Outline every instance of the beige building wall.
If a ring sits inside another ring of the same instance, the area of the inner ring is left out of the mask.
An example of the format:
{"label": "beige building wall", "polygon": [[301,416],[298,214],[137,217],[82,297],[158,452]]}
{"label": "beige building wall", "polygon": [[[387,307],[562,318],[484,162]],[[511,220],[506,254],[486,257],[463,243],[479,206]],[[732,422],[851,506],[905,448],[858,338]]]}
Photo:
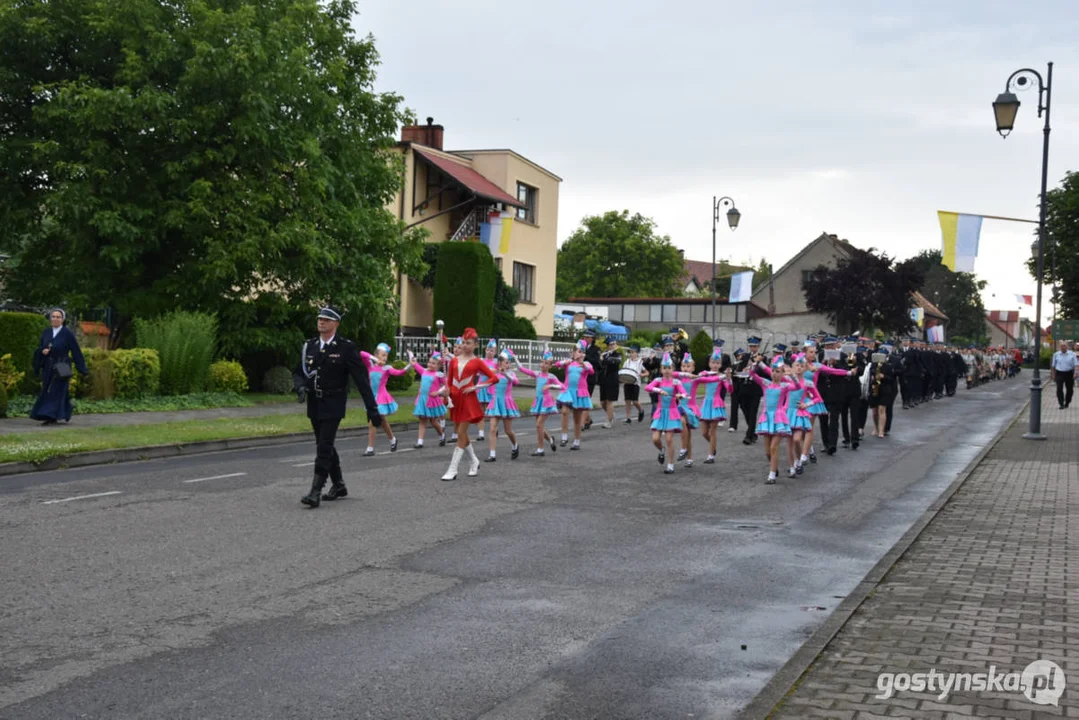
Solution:
{"label": "beige building wall", "polygon": [[[774,279],[774,314],[809,313],[802,289],[802,271],[811,270],[822,264],[833,268],[841,254],[829,240],[820,238],[812,243],[803,256],[799,257],[790,267],[782,270]],[[768,278],[754,277],[754,283],[759,287],[752,297],[753,302],[764,308],[769,308],[769,297]]]}
{"label": "beige building wall", "polygon": [[994,323],[986,319],[985,323],[989,341],[989,345],[993,347],[1000,347],[1011,348],[1015,346],[1015,342],[1010,338]]}

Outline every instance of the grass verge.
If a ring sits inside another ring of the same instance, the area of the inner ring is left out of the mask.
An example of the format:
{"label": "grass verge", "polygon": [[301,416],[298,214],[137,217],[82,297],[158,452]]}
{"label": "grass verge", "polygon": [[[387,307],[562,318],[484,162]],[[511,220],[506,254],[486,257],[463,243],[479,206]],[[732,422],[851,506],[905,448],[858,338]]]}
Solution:
{"label": "grass verge", "polygon": [[[241,418],[224,418],[138,425],[111,425],[81,428],[60,427],[46,432],[39,431],[31,434],[0,434],[0,462],[30,462],[39,463],[56,456],[82,452],[171,444],[184,444],[205,441],[270,436],[310,431],[311,425],[304,414],[280,415]],[[349,413],[341,424],[341,428],[366,426],[365,413]],[[391,424],[412,420],[410,410],[399,412],[389,417]]]}

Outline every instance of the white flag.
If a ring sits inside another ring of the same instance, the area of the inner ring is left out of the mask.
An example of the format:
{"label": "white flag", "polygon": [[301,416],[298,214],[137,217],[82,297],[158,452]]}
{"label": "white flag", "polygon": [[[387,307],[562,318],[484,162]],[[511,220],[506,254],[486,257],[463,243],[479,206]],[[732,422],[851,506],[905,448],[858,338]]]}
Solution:
{"label": "white flag", "polygon": [[747,271],[732,275],[731,280],[731,287],[729,295],[729,303],[747,302],[751,299],[752,293],[753,271]]}

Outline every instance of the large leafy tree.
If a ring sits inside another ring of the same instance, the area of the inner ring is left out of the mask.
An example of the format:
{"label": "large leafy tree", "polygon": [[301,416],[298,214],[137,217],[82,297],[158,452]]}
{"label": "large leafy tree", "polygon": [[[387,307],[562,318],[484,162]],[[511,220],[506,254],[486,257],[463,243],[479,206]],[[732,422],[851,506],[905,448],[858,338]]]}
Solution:
{"label": "large leafy tree", "polygon": [[350,26],[356,7],[349,0],[11,0],[0,7],[0,244],[12,256],[4,269],[10,294],[33,304],[64,301],[71,307],[111,306],[126,320],[178,308],[218,313],[225,351],[297,342],[277,328],[313,303],[331,301],[378,324],[393,318],[395,271],[422,275],[421,235],[408,232],[386,208],[399,186],[400,168],[387,153],[399,125],[408,119],[398,96],[372,90],[378,58],[372,39],[356,38]]}
{"label": "large leafy tree", "polygon": [[918,290],[924,281],[923,273],[916,263],[906,261],[898,264],[885,253],[877,254],[874,249],[864,250],[849,246],[849,256],[839,258],[835,268],[819,265],[802,285],[808,309],[825,314],[836,324],[837,331],[843,333],[873,329],[899,333],[908,331],[912,326],[909,313],[911,293]]}
{"label": "large leafy tree", "polygon": [[978,279],[974,273],[954,272],[941,263],[942,257],[940,250],[925,250],[910,260],[924,275],[924,281],[919,291],[949,317],[948,331],[950,336],[965,338],[980,345],[987,339],[985,329],[985,309],[980,293],[986,287],[986,281]]}
{"label": "large leafy tree", "polygon": [[[1068,172],[1060,186],[1047,192],[1046,228],[1050,238],[1045,250],[1043,282],[1055,284],[1057,289],[1056,301],[1060,304],[1059,315],[1065,318],[1079,318],[1079,172]],[[1032,258],[1028,263],[1028,269],[1032,277],[1037,277],[1036,259]]]}
{"label": "large leafy tree", "polygon": [[565,300],[571,297],[672,297],[682,294],[678,281],[683,273],[684,261],[668,236],[658,235],[651,219],[624,211],[607,211],[602,215],[585,217],[580,226],[559,248],[556,290],[557,299]]}

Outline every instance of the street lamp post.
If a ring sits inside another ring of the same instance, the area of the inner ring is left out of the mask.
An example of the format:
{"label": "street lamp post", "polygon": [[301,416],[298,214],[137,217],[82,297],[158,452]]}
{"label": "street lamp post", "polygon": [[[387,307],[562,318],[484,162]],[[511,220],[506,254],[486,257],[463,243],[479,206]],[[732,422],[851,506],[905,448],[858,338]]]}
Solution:
{"label": "street lamp post", "polygon": [[728,225],[732,231],[737,228],[740,220],[740,214],[731,198],[726,196],[719,198],[713,197],[712,250],[712,279],[711,283],[712,295],[711,324],[711,335],[714,342],[716,338],[716,235],[717,224],[720,218],[720,212],[722,207],[730,206],[726,213]]}
{"label": "street lamp post", "polygon": [[1020,104],[1012,89],[1027,90],[1036,78],[1038,91],[1038,117],[1044,116],[1043,141],[1037,259],[1036,266],[1037,276],[1034,367],[1031,388],[1030,411],[1028,432],[1022,437],[1033,440],[1045,440],[1046,436],[1041,433],[1041,400],[1042,388],[1040,372],[1042,296],[1046,235],[1048,153],[1049,149],[1051,88],[1053,63],[1049,62],[1045,80],[1038,71],[1028,68],[1017,70],[1006,80],[1005,89],[992,104],[998,132],[1005,138],[1011,132]]}

